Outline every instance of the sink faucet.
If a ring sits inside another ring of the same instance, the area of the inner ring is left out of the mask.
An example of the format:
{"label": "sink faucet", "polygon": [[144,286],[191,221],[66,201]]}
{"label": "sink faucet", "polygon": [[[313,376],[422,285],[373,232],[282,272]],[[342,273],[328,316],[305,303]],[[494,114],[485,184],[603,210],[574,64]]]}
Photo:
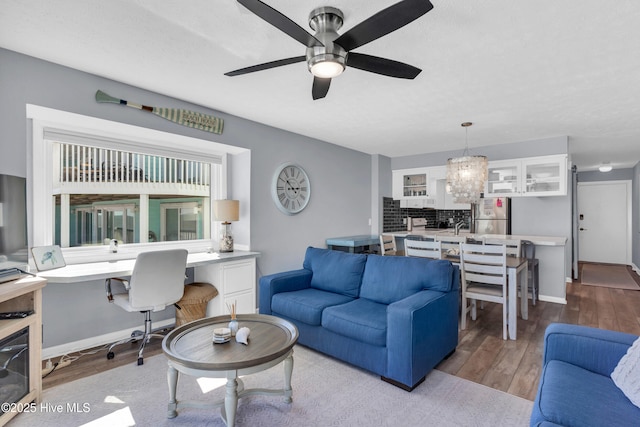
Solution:
{"label": "sink faucet", "polygon": [[462,220],[455,224],[455,234],[456,236],[459,235],[460,228],[465,225],[465,224],[464,220]]}

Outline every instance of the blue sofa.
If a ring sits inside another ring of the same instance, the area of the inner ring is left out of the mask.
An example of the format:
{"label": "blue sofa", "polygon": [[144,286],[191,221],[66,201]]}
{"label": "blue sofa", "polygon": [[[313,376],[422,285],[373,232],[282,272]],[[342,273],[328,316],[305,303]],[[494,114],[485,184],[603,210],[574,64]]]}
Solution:
{"label": "blue sofa", "polygon": [[295,324],[299,331],[299,343],[379,375],[386,381],[410,391],[422,382],[429,371],[455,350],[458,340],[459,269],[448,261],[417,258],[356,254],[310,247],[306,251],[302,269],[265,276],[259,281],[259,312],[285,318]]}
{"label": "blue sofa", "polygon": [[640,409],[633,404],[614,383],[610,376],[621,358],[638,337],[624,333],[568,324],[551,324],[545,332],[543,366],[537,396],[534,404],[530,421],[530,426],[640,426]]}

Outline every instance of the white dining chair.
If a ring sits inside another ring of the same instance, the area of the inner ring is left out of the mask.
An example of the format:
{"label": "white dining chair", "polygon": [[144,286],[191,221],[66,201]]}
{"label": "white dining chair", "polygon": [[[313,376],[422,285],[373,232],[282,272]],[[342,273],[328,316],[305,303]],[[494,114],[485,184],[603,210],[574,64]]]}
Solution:
{"label": "white dining chair", "polygon": [[440,234],[436,234],[436,241],[441,242],[442,249],[443,251],[456,250],[456,252],[459,248],[459,244],[466,242],[466,237],[461,235],[456,235],[452,234],[446,233]]}
{"label": "white dining chair", "polygon": [[390,234],[380,234],[380,251],[382,256],[389,255],[397,255],[397,246],[395,236]]}
{"label": "white dining chair", "polygon": [[520,257],[522,256],[521,251],[522,241],[518,239],[513,239],[493,238],[489,236],[485,236],[484,240],[484,244],[489,245],[502,245],[506,246],[506,250],[507,256]]}
{"label": "white dining chair", "polygon": [[[494,238],[486,236],[483,242],[488,245],[506,245],[506,250],[507,256],[516,257],[524,257],[523,253],[524,247],[522,240],[516,239]],[[528,303],[528,292],[523,296],[520,292],[520,297],[524,305]],[[515,283],[516,289],[521,289],[520,283]],[[528,276],[529,280],[531,278],[531,274],[529,272]]]}
{"label": "white dining chair", "polygon": [[437,241],[411,240],[405,240],[405,255],[413,257],[421,257],[433,259],[442,259],[442,249],[441,242]]}
{"label": "white dining chair", "polygon": [[471,319],[476,321],[477,313],[477,300],[502,304],[503,310],[503,339],[507,340],[508,332],[508,300],[506,246],[502,245],[483,245],[460,243],[461,295],[462,299],[461,322],[461,329],[466,329],[467,313],[471,312]]}

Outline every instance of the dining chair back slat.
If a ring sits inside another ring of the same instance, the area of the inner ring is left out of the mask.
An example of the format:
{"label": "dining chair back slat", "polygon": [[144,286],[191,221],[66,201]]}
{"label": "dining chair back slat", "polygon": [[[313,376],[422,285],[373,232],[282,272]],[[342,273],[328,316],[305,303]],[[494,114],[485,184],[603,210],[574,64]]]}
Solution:
{"label": "dining chair back slat", "polygon": [[520,257],[522,256],[522,245],[521,240],[515,239],[504,239],[487,237],[483,240],[485,245],[502,245],[506,246],[507,256]]}
{"label": "dining chair back slat", "polygon": [[405,256],[420,257],[435,259],[442,259],[442,247],[441,242],[434,241],[416,240],[405,240]]}
{"label": "dining chair back slat", "polygon": [[396,255],[397,251],[397,246],[395,236],[390,234],[380,234],[380,249],[381,255]]}

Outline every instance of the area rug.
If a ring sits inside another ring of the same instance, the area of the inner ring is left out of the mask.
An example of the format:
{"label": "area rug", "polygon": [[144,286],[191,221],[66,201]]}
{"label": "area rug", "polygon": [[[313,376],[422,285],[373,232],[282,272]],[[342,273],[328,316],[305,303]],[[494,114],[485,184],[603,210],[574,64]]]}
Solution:
{"label": "area rug", "polygon": [[582,264],[581,279],[582,285],[598,286],[621,289],[632,290],[640,290],[640,287],[631,275],[627,267],[622,265],[612,265],[589,263]]}
{"label": "area rug", "polygon": [[[397,426],[401,425],[444,426],[528,426],[533,402],[435,370],[430,373],[425,381],[410,393],[384,382],[377,376],[300,346],[294,349],[293,402],[288,405],[281,396],[250,396],[239,399],[236,426]],[[164,355],[149,357],[142,366],[128,365],[45,390],[42,403],[34,412],[22,413],[9,423],[9,427],[28,426],[85,426],[89,427],[104,426],[114,427],[133,426],[224,426],[219,409],[180,408],[177,418],[167,419],[168,390],[166,376],[166,359]],[[177,398],[212,401],[224,397],[224,380],[200,379],[181,375],[178,385]],[[246,387],[281,388],[284,374],[282,364],[266,371],[242,378]]]}

